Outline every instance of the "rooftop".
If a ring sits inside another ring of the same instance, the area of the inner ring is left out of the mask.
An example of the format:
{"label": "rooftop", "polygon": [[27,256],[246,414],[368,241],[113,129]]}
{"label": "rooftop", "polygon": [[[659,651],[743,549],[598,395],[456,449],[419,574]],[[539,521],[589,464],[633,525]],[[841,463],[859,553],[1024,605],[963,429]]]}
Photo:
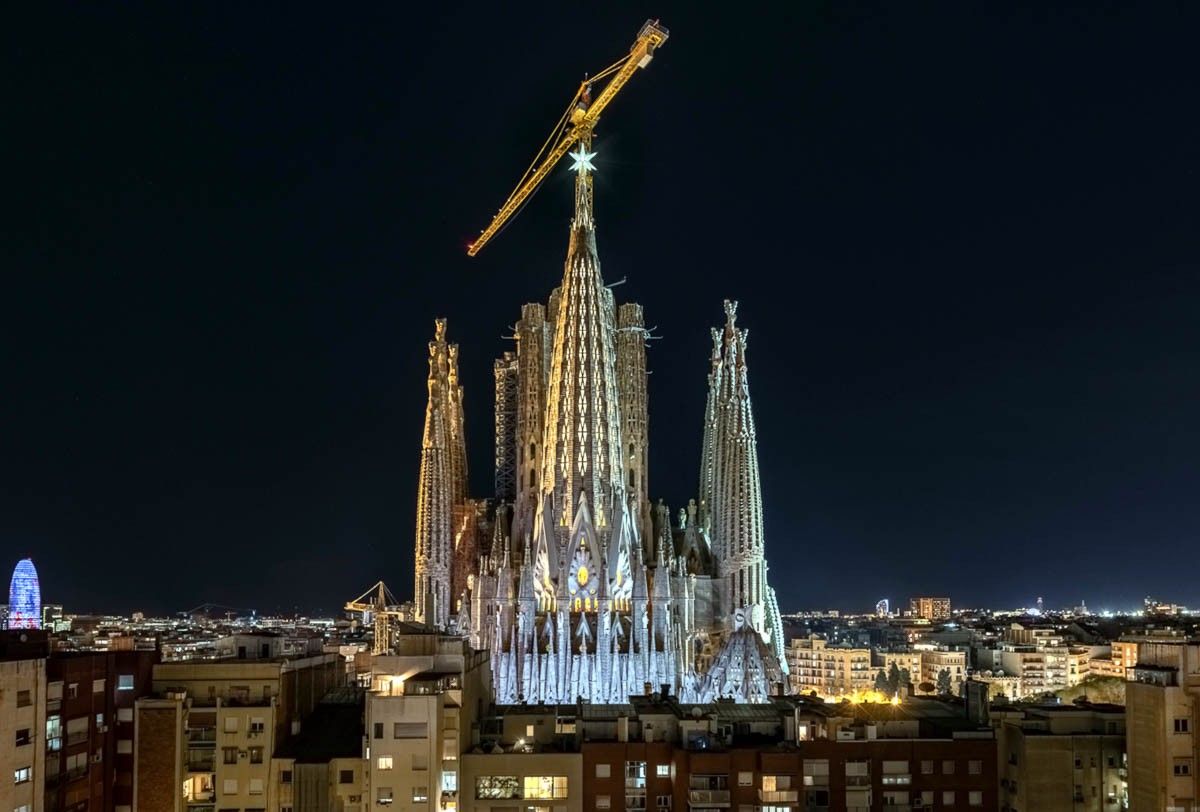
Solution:
{"label": "rooftop", "polygon": [[298,763],[326,763],[335,758],[356,758],[362,756],[362,738],[364,734],[363,709],[363,693],[361,689],[351,688],[341,688],[333,690],[323,698],[310,716],[303,722],[300,734],[284,742],[277,751],[276,758],[293,759]]}

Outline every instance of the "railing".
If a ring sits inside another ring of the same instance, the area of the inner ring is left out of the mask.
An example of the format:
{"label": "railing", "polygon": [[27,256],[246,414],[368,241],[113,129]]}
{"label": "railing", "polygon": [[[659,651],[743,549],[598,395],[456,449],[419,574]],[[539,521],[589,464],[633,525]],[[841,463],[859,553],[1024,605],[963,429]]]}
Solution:
{"label": "railing", "polygon": [[69,746],[85,742],[88,740],[88,734],[86,730],[82,732],[68,733],[66,737],[66,745]]}
{"label": "railing", "polygon": [[759,789],[758,794],[759,802],[764,804],[787,803],[797,803],[799,794],[798,790],[779,790],[771,791]]}
{"label": "railing", "polygon": [[187,766],[187,771],[191,772],[210,773],[215,771],[215,758],[211,755],[206,758],[194,758],[188,759]]}
{"label": "railing", "polygon": [[205,745],[215,745],[216,737],[216,732],[215,728],[191,728],[187,730],[187,740],[189,744],[194,745],[198,744]]}
{"label": "railing", "polygon": [[215,801],[215,787],[193,792],[193,797],[189,799],[185,798],[185,800],[189,805],[205,803],[211,803]]}
{"label": "railing", "polygon": [[730,790],[689,790],[689,805],[710,806],[728,806],[730,802]]}
{"label": "railing", "polygon": [[871,777],[868,775],[847,775],[845,781],[845,785],[848,787],[867,787],[871,786]]}

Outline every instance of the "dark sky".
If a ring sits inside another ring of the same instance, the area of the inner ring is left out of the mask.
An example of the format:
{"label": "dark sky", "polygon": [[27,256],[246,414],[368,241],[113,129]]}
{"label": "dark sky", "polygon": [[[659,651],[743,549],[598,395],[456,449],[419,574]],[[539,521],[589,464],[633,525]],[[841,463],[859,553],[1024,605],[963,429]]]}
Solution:
{"label": "dark sky", "polygon": [[507,193],[582,78],[623,55],[646,16],[660,16],[672,39],[602,117],[597,205],[602,269],[622,300],[639,300],[662,339],[651,347],[651,492],[677,507],[695,491],[710,327],[722,321],[721,299],[740,298],[758,425],[771,573],[785,611],[830,606],[853,610],[923,592],[950,594],[957,604],[1130,606],[1145,594],[1200,605],[1200,319],[1200,120],[1194,3],[1015,7],[1007,3],[695,3],[453,4],[28,4],[5,17],[1,144],[6,213],[0,220],[0,267],[4,268],[0,473],[0,565],[32,554],[47,598],[78,610],[181,610],[206,601],[261,610],[335,608],[380,578],[409,595],[416,472],[424,406],[425,344],[439,315],[462,346],[473,492],[491,494],[492,363],[524,301],[543,300],[561,276],[570,205],[568,172],[559,168],[521,215],[477,260],[463,251]]}

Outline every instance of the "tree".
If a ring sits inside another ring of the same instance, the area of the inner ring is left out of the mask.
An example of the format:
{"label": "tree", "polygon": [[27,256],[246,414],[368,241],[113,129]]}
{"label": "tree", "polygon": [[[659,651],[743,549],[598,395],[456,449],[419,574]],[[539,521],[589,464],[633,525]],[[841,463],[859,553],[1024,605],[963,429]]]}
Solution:
{"label": "tree", "polygon": [[888,687],[888,677],[884,670],[881,668],[875,677],[874,686],[875,690],[881,693],[887,693]]}
{"label": "tree", "polygon": [[887,679],[887,693],[893,696],[897,695],[899,691],[901,683],[901,676],[900,671],[895,661],[893,661],[888,672]]}
{"label": "tree", "polygon": [[951,674],[948,668],[944,668],[937,674],[937,689],[939,694],[948,695],[952,692],[951,678]]}
{"label": "tree", "polygon": [[907,686],[912,685],[911,675],[908,669],[902,668],[900,671],[900,685],[902,690],[907,691]]}

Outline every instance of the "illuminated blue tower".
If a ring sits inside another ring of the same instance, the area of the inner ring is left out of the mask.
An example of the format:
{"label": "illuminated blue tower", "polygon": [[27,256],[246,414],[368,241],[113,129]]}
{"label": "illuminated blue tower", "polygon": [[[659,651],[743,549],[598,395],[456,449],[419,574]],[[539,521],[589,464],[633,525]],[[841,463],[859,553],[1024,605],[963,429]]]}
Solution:
{"label": "illuminated blue tower", "polygon": [[37,571],[32,561],[27,558],[19,561],[14,570],[10,584],[7,626],[10,629],[26,628],[37,629],[41,628],[41,597]]}

